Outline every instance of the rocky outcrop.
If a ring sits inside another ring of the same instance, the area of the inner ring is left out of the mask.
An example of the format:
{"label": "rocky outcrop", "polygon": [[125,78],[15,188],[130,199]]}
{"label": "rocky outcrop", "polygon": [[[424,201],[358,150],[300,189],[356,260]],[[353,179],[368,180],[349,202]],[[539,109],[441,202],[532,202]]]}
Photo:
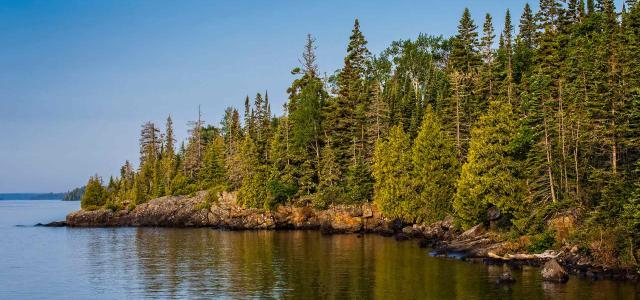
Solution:
{"label": "rocky outcrop", "polygon": [[206,192],[200,192],[191,197],[183,196],[170,196],[154,199],[148,202],[137,206],[132,210],[113,211],[105,209],[90,211],[82,210],[69,214],[66,219],[67,226],[75,227],[208,227],[235,230],[258,229],[318,229],[328,233],[341,233],[372,232],[384,234],[392,234],[399,229],[394,227],[394,222],[383,217],[374,205],[370,204],[356,205],[343,205],[333,206],[326,210],[320,210],[307,206],[303,207],[281,206],[272,211],[252,208],[243,208],[236,203],[235,193],[223,193],[215,203],[210,203],[210,207],[204,206]]}
{"label": "rocky outcrop", "polygon": [[562,283],[568,281],[569,277],[568,273],[564,269],[555,259],[551,259],[553,260],[547,261],[541,271],[542,276],[545,281],[548,281]]}

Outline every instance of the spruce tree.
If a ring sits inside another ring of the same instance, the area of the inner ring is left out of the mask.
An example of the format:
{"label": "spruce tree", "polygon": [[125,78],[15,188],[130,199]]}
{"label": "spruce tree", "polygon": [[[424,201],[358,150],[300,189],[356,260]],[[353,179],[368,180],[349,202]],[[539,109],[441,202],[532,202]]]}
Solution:
{"label": "spruce tree", "polygon": [[367,101],[366,78],[367,66],[370,54],[366,46],[367,42],[360,30],[359,22],[356,18],[347,49],[347,55],[344,60],[344,66],[339,72],[336,79],[337,95],[334,101],[329,101],[324,111],[325,131],[331,139],[341,173],[345,173],[347,167],[356,162],[356,155],[362,151],[364,126],[364,114]]}
{"label": "spruce tree", "polygon": [[323,147],[321,155],[321,161],[319,171],[318,194],[314,203],[314,205],[320,208],[324,208],[333,203],[336,202],[340,203],[345,198],[343,189],[340,183],[342,176],[342,170],[338,163],[338,158],[334,149],[332,141],[329,139],[324,147]]}
{"label": "spruce tree", "polygon": [[404,131],[401,124],[393,127],[390,131],[388,138],[377,142],[374,154],[373,175],[375,179],[374,192],[374,202],[384,215],[391,218],[397,218],[412,219],[419,208],[413,200],[414,196],[414,192],[411,187],[411,146],[409,137]]}
{"label": "spruce tree", "polygon": [[459,170],[458,160],[456,158],[455,146],[443,130],[439,119],[432,108],[428,106],[418,135],[414,142],[412,149],[412,168],[411,177],[413,178],[412,187],[416,192],[416,205],[415,217],[419,220],[426,222],[434,222],[443,218],[452,211],[452,201],[454,197]]}
{"label": "spruce tree", "polygon": [[102,207],[106,202],[107,196],[107,192],[103,186],[101,178],[97,175],[90,177],[86,185],[84,194],[81,199],[81,207],[84,209],[92,209]]}
{"label": "spruce tree", "polygon": [[493,101],[490,105],[489,111],[482,116],[472,132],[472,137],[467,162],[463,165],[455,199],[453,205],[462,227],[467,228],[486,221],[486,211],[491,207],[496,207],[507,220],[519,217],[525,207],[523,202],[524,183],[521,178],[521,172],[519,164],[511,157],[510,145],[515,135],[515,124],[511,105],[505,102]]}
{"label": "spruce tree", "polygon": [[259,153],[256,144],[250,136],[246,136],[241,147],[242,181],[238,193],[238,203],[245,207],[258,208],[271,208],[271,200],[266,186],[267,180],[267,173],[264,165],[260,163]]}

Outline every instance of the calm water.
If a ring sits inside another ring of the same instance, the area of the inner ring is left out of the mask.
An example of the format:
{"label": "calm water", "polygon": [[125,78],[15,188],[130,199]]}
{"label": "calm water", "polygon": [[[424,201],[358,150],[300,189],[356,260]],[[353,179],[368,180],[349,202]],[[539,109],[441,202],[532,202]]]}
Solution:
{"label": "calm water", "polygon": [[639,288],[633,284],[604,281],[595,282],[573,278],[565,285],[542,283],[537,269],[525,269],[514,273],[518,283],[510,286],[499,286],[494,283],[502,268],[458,261],[432,258],[414,242],[397,242],[393,239],[370,235],[359,238],[354,235],[324,236],[316,232],[230,232],[207,229],[166,229],[144,228],[89,229],[24,227],[15,226],[63,219],[67,212],[78,209],[78,202],[44,201],[0,201],[0,299],[122,299],[129,298],[284,298],[307,299],[315,298],[440,299],[640,299]]}

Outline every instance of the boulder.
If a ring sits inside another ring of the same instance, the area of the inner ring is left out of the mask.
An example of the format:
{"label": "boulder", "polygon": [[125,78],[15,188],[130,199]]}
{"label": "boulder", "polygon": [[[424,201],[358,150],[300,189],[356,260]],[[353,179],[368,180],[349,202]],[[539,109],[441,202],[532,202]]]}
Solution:
{"label": "boulder", "polygon": [[563,283],[567,282],[569,278],[568,274],[560,264],[554,259],[552,259],[545,264],[541,271],[542,276],[544,281],[549,281],[554,282]]}
{"label": "boulder", "polygon": [[487,218],[489,221],[493,221],[497,220],[501,217],[501,213],[499,209],[497,207],[493,206],[494,207],[490,207],[487,211]]}
{"label": "boulder", "polygon": [[476,238],[485,233],[485,229],[483,224],[479,224],[475,226],[462,233],[460,236],[460,238],[466,238],[468,239],[472,238]]}
{"label": "boulder", "polygon": [[497,280],[497,283],[500,284],[513,283],[516,281],[511,272],[510,271],[506,271],[502,273]]}

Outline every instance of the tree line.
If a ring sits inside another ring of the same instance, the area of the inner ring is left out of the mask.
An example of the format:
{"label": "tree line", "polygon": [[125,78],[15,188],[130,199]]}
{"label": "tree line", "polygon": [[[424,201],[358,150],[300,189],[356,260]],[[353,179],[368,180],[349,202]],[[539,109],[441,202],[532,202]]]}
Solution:
{"label": "tree line", "polygon": [[492,17],[488,13],[479,29],[467,8],[463,12],[455,37],[420,35],[414,40],[397,40],[376,56],[368,51],[366,39],[356,18],[348,44],[343,67],[330,76],[321,76],[316,63],[315,40],[308,34],[299,66],[291,71],[296,77],[289,88],[283,116],[273,116],[267,92],[245,97],[243,114],[237,108],[227,108],[220,126],[206,125],[200,116],[190,124],[189,138],[176,149],[172,119],[168,117],[163,131],[150,121],[142,126],[140,138],[140,162],[137,169],[127,160],[117,177],[104,184],[98,175],[90,177],[83,200],[83,207],[129,208],[164,195],[184,195],[207,189],[213,196],[223,190],[238,191],[238,201],[244,206],[270,209],[280,204],[312,205],[323,209],[330,205],[375,202],[385,215],[413,222],[433,222],[452,214],[463,229],[487,221],[498,212],[501,227],[524,236],[545,233],[545,221],[560,211],[578,215],[585,248],[596,232],[601,241],[604,235],[614,255],[635,262],[640,234],[640,6],[630,0],[619,10],[612,0],[541,0],[535,13],[527,3],[517,25],[507,9],[501,31],[496,31]]}

